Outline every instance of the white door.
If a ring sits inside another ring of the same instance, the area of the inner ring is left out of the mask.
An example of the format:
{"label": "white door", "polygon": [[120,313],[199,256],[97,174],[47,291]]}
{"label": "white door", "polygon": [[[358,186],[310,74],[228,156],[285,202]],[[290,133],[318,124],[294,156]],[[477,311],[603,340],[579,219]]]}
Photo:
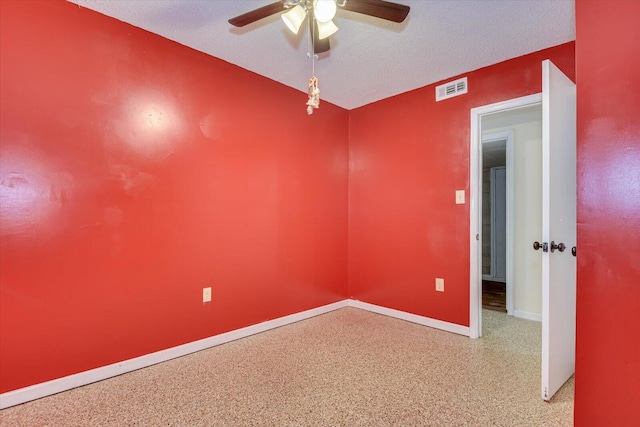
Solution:
{"label": "white door", "polygon": [[542,293],[542,398],[548,401],[574,372],[575,364],[576,265],[576,259],[572,254],[572,248],[576,244],[576,85],[548,60],[542,62],[543,71],[543,92],[542,193]]}

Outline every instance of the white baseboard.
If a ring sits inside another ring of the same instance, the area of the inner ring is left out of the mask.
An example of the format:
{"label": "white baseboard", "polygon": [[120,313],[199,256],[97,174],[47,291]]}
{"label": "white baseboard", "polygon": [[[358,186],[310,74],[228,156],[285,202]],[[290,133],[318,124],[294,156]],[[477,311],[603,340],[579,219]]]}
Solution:
{"label": "white baseboard", "polygon": [[541,314],[534,313],[517,310],[513,310],[513,316],[519,318],[541,322],[542,318]]}
{"label": "white baseboard", "polygon": [[462,335],[469,336],[470,334],[470,328],[468,327],[439,320],[384,307],[355,300],[349,300],[349,306],[396,318],[414,323]]}
{"label": "white baseboard", "polygon": [[296,322],[330,312],[348,306],[348,299],[338,302],[253,325],[243,328],[185,344],[109,365],[60,378],[0,394],[0,409],[6,408],[85,385],[136,370],[202,350]]}
{"label": "white baseboard", "polygon": [[308,310],[207,338],[98,368],[0,394],[0,409],[6,408],[85,385],[136,370],[219,345],[303,320],[349,306],[392,317],[430,327],[462,335],[469,336],[469,327],[459,325],[359,301],[349,299]]}

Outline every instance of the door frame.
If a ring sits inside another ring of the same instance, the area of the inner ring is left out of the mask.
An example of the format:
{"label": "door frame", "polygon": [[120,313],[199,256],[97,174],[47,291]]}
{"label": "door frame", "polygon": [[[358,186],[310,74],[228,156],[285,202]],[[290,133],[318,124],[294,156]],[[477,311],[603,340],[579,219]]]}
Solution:
{"label": "door frame", "polygon": [[[473,108],[470,111],[471,124],[470,129],[470,189],[469,200],[470,206],[469,210],[470,216],[470,279],[469,334],[470,338],[478,338],[482,336],[482,214],[482,137],[481,118],[485,115],[537,105],[542,103],[542,93],[530,95]],[[507,279],[509,284],[509,274],[513,274],[513,261],[510,267],[507,259]],[[508,253],[514,252],[508,249]]]}

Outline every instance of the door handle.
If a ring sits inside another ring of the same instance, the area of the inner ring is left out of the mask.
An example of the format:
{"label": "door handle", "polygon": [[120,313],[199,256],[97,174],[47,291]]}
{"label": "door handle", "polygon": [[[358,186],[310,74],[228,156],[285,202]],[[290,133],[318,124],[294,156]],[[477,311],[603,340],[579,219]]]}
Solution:
{"label": "door handle", "polygon": [[564,251],[566,248],[565,244],[563,243],[556,244],[553,240],[551,243],[551,252],[553,253],[556,249],[560,252],[564,252]]}
{"label": "door handle", "polygon": [[536,250],[540,250],[538,249],[542,248],[543,252],[548,252],[548,245],[545,241],[541,244],[537,241],[536,240],[533,244],[533,249]]}
{"label": "door handle", "polygon": [[577,254],[577,250],[576,246],[573,246],[571,250],[572,255],[573,255],[575,258]]}

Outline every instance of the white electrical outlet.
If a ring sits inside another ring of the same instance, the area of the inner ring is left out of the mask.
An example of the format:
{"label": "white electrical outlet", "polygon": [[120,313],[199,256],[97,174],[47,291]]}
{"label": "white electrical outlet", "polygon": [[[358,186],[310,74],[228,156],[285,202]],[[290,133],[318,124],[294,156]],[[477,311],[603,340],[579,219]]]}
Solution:
{"label": "white electrical outlet", "polygon": [[202,295],[203,303],[210,302],[211,302],[212,298],[212,292],[211,287],[205,287],[207,288],[203,288],[203,293]]}
{"label": "white electrical outlet", "polygon": [[444,279],[442,278],[436,278],[435,281],[435,285],[436,291],[443,292],[444,292]]}
{"label": "white electrical outlet", "polygon": [[456,204],[464,204],[465,202],[465,190],[456,190]]}

